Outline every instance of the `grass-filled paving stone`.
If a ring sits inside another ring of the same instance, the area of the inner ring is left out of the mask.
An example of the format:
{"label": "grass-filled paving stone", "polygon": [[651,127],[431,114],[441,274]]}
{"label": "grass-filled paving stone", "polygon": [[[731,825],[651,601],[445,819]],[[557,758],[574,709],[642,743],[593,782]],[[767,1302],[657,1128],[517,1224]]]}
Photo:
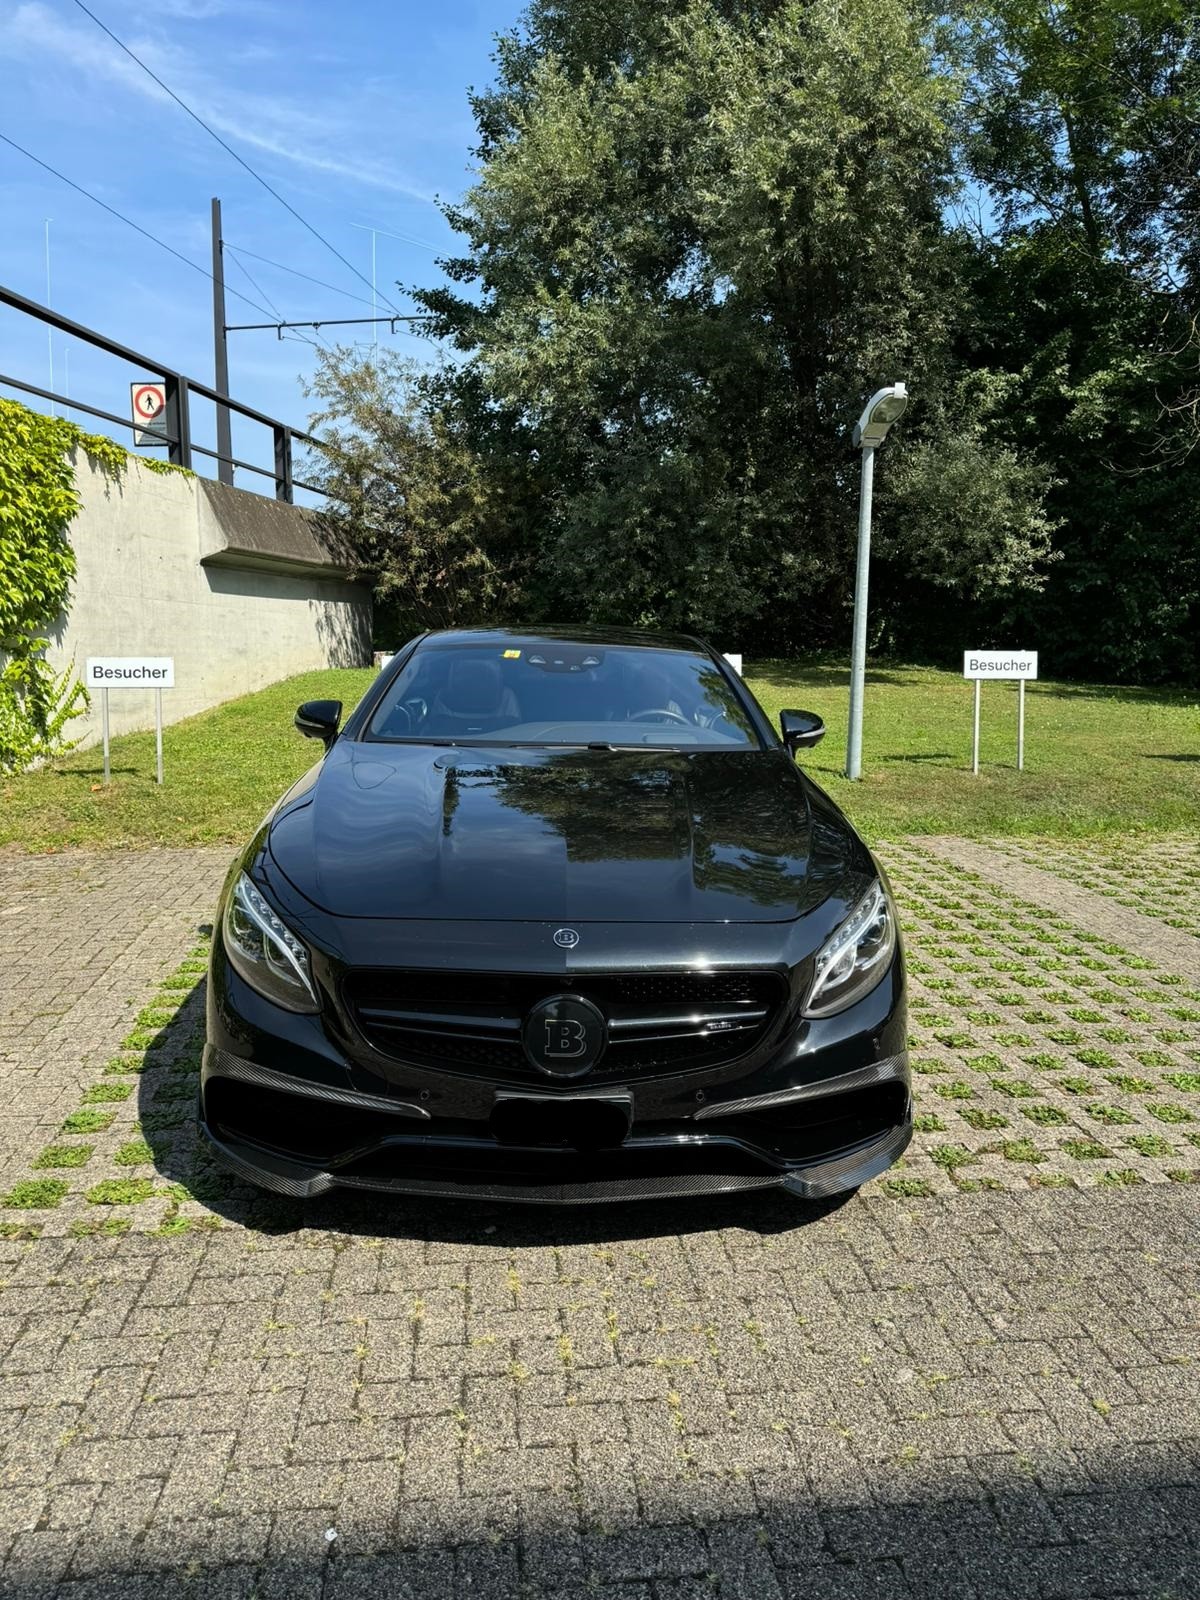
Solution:
{"label": "grass-filled paving stone", "polygon": [[1187,1123],[1193,1120],[1193,1115],[1186,1108],[1170,1103],[1148,1103],[1145,1107],[1146,1111],[1160,1122],[1175,1124]]}
{"label": "grass-filled paving stone", "polygon": [[964,1108],[960,1114],[970,1127],[977,1130],[993,1130],[1009,1126],[1009,1119],[999,1112],[974,1108]]}
{"label": "grass-filled paving stone", "polygon": [[1084,1108],[1089,1116],[1095,1120],[1110,1125],[1127,1125],[1136,1121],[1135,1117],[1124,1109],[1099,1103],[1091,1103]]}
{"label": "grass-filled paving stone", "polygon": [[1140,1154],[1147,1157],[1171,1155],[1174,1147],[1161,1135],[1147,1133],[1130,1135],[1123,1141],[1125,1145],[1135,1150]]}
{"label": "grass-filled paving stone", "polygon": [[944,1099],[962,1100],[974,1098],[974,1091],[970,1085],[961,1080],[955,1080],[949,1083],[934,1085],[934,1092]]}
{"label": "grass-filled paving stone", "polygon": [[1114,1069],[1120,1065],[1110,1052],[1096,1048],[1087,1048],[1075,1051],[1075,1057],[1081,1064],[1092,1067]]}
{"label": "grass-filled paving stone", "polygon": [[115,1057],[106,1062],[102,1070],[105,1075],[113,1076],[130,1075],[137,1075],[144,1071],[148,1065],[152,1064],[145,1053],[140,1053]]}
{"label": "grass-filled paving stone", "polygon": [[82,1167],[89,1161],[94,1151],[94,1146],[86,1143],[76,1145],[51,1145],[42,1150],[31,1164],[36,1169],[66,1169]]}
{"label": "grass-filled paving stone", "polygon": [[88,1190],[86,1197],[89,1202],[96,1205],[117,1205],[142,1203],[154,1195],[154,1182],[149,1178],[105,1179]]}
{"label": "grass-filled paving stone", "polygon": [[1108,1158],[1112,1152],[1105,1146],[1096,1141],[1079,1139],[1064,1142],[1061,1148],[1073,1159],[1082,1161]]}
{"label": "grass-filled paving stone", "polygon": [[1136,1059],[1145,1067],[1149,1069],[1165,1069],[1174,1065],[1174,1059],[1168,1052],[1156,1050],[1143,1050],[1134,1052]]}
{"label": "grass-filled paving stone", "polygon": [[154,1158],[150,1145],[144,1139],[134,1139],[121,1146],[113,1157],[114,1163],[123,1167],[135,1166],[151,1162]]}
{"label": "grass-filled paving stone", "polygon": [[113,1082],[93,1085],[84,1093],[83,1100],[85,1104],[94,1104],[110,1102],[114,1103],[126,1101],[133,1092],[131,1085]]}
{"label": "grass-filled paving stone", "polygon": [[984,1073],[988,1073],[1007,1070],[1008,1065],[1000,1055],[992,1053],[986,1053],[967,1058],[966,1065],[973,1070]]}
{"label": "grass-filled paving stone", "polygon": [[934,1192],[933,1186],[927,1179],[900,1177],[882,1180],[880,1187],[883,1193],[894,1198],[926,1198],[932,1196]]}
{"label": "grass-filled paving stone", "polygon": [[1036,1086],[1023,1079],[990,1079],[991,1088],[1011,1098],[1036,1098],[1040,1092]]}
{"label": "grass-filled paving stone", "polygon": [[77,1219],[70,1224],[69,1235],[76,1238],[97,1237],[115,1237],[128,1233],[132,1225],[132,1218],[114,1216],[102,1218],[85,1218]]}
{"label": "grass-filled paving stone", "polygon": [[1002,1142],[998,1150],[1005,1160],[1015,1163],[1037,1164],[1046,1161],[1047,1155],[1031,1140],[1027,1138]]}
{"label": "grass-filled paving stone", "polygon": [[49,1209],[57,1207],[69,1191],[69,1185],[65,1180],[53,1178],[22,1181],[15,1185],[0,1202],[5,1208],[22,1210]]}
{"label": "grass-filled paving stone", "polygon": [[1047,1126],[1062,1125],[1067,1123],[1069,1119],[1065,1112],[1044,1102],[1033,1105],[1022,1105],[1020,1109],[1022,1114],[1031,1121],[1038,1125]]}
{"label": "grass-filled paving stone", "polygon": [[144,1052],[158,1039],[160,1030],[152,1029],[136,1029],[125,1037],[121,1042],[120,1049],[133,1052]]}
{"label": "grass-filled paving stone", "polygon": [[100,1133],[106,1131],[115,1119],[115,1113],[111,1112],[84,1110],[77,1110],[69,1115],[63,1122],[61,1131],[65,1133],[78,1134]]}
{"label": "grass-filled paving stone", "polygon": [[1158,1086],[1150,1080],[1134,1075],[1118,1073],[1111,1073],[1106,1075],[1108,1082],[1125,1093],[1140,1094],[1153,1092]]}
{"label": "grass-filled paving stone", "polygon": [[195,1099],[197,1093],[194,1074],[188,1074],[187,1078],[168,1078],[156,1087],[152,1102],[157,1106],[160,1102],[187,1101]]}

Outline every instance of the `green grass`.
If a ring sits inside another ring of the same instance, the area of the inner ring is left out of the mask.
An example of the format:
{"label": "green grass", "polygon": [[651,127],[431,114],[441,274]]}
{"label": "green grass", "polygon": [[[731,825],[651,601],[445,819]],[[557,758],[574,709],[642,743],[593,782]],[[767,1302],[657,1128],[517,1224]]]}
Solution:
{"label": "green grass", "polygon": [[[804,767],[872,838],[914,833],[1079,835],[1188,830],[1200,815],[1200,718],[1188,693],[1038,682],[1027,690],[1027,759],[1024,773],[1014,770],[1015,685],[988,684],[982,696],[982,773],[969,772],[972,687],[953,672],[878,663],[867,676],[863,781],[852,785],[843,778],[848,672],[842,665],[767,661],[750,664],[748,680],[772,719],[785,706],[815,710],[827,720],[825,742],[802,757]],[[98,749],[72,753],[40,770],[0,781],[0,843],[40,852],[72,846],[122,847],[236,842],[249,837],[265,810],[320,752],[292,729],[293,710],[304,698],[339,697],[349,712],[373,679],[373,669],[317,671],[280,683],[172,726],[165,731],[165,785],[155,785],[153,733],[126,735],[112,741],[113,784],[103,787]]]}
{"label": "green grass", "polygon": [[104,1132],[111,1125],[116,1113],[84,1110],[72,1112],[62,1124],[62,1131],[67,1133],[82,1134]]}
{"label": "green grass", "polygon": [[142,1178],[104,1180],[87,1191],[87,1199],[91,1204],[102,1205],[133,1204],[140,1203],[152,1197],[154,1190],[153,1180]]}
{"label": "green grass", "polygon": [[320,745],[301,737],[291,725],[296,706],[306,698],[340,698],[349,712],[375,677],[372,669],[319,671],[290,679],[168,727],[164,733],[164,786],[155,784],[154,732],[117,736],[111,744],[112,784],[104,788],[100,748],[72,753],[38,771],[0,780],[0,846],[13,843],[38,853],[71,846],[132,847],[160,844],[191,845],[241,841],[251,836],[266,808],[320,756]]}
{"label": "green grass", "polygon": [[88,1143],[77,1145],[53,1145],[42,1150],[31,1164],[36,1169],[64,1169],[80,1167],[86,1164],[93,1153],[94,1147]]}
{"label": "green grass", "polygon": [[21,1182],[15,1185],[0,1202],[5,1207],[11,1209],[45,1209],[57,1207],[68,1191],[69,1185],[62,1179],[47,1178]]}

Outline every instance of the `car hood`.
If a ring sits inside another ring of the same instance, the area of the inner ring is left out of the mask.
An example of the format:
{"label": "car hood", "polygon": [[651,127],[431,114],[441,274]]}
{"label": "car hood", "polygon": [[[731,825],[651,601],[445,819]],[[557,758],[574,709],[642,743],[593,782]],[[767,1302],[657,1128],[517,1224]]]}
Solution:
{"label": "car hood", "polygon": [[795,918],[821,903],[851,875],[871,870],[866,850],[831,801],[805,779],[784,750],[688,752],[439,748],[344,741],[336,743],[314,779],[284,798],[271,823],[268,846],[278,868],[307,899],[334,916],[405,919],[668,923],[770,922]]}

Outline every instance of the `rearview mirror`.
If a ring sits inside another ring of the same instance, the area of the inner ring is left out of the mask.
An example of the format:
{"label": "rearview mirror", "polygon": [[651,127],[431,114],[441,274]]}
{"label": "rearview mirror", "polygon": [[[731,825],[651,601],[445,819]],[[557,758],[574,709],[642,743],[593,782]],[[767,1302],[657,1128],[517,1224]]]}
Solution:
{"label": "rearview mirror", "polygon": [[337,738],[343,702],[335,700],[315,700],[303,703],[297,710],[294,720],[295,727],[305,736],[311,738],[321,738],[327,750]]}
{"label": "rearview mirror", "polygon": [[814,747],[824,736],[826,730],[823,719],[817,714],[802,710],[783,710],[780,714],[780,726],[784,744],[794,757],[800,749]]}

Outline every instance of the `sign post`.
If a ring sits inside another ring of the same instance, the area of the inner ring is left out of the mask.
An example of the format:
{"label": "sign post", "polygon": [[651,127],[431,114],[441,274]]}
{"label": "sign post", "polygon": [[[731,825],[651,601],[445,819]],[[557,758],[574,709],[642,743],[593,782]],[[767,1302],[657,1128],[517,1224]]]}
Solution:
{"label": "sign post", "polygon": [[972,771],[977,776],[979,768],[981,682],[986,680],[1018,681],[1017,770],[1023,770],[1024,758],[1025,702],[1025,682],[1038,677],[1038,651],[964,651],[963,677],[974,680],[974,697]]}
{"label": "sign post", "polygon": [[89,690],[99,689],[101,697],[104,779],[106,786],[110,781],[109,689],[128,689],[153,687],[155,691],[156,780],[159,785],[163,784],[162,713],[162,689],[175,687],[173,658],[162,657],[115,658],[105,657],[88,657],[86,663],[85,684]]}
{"label": "sign post", "polygon": [[1023,770],[1024,744],[1025,694],[1025,678],[1021,678],[1018,682],[1018,725],[1017,766],[1019,771]]}

